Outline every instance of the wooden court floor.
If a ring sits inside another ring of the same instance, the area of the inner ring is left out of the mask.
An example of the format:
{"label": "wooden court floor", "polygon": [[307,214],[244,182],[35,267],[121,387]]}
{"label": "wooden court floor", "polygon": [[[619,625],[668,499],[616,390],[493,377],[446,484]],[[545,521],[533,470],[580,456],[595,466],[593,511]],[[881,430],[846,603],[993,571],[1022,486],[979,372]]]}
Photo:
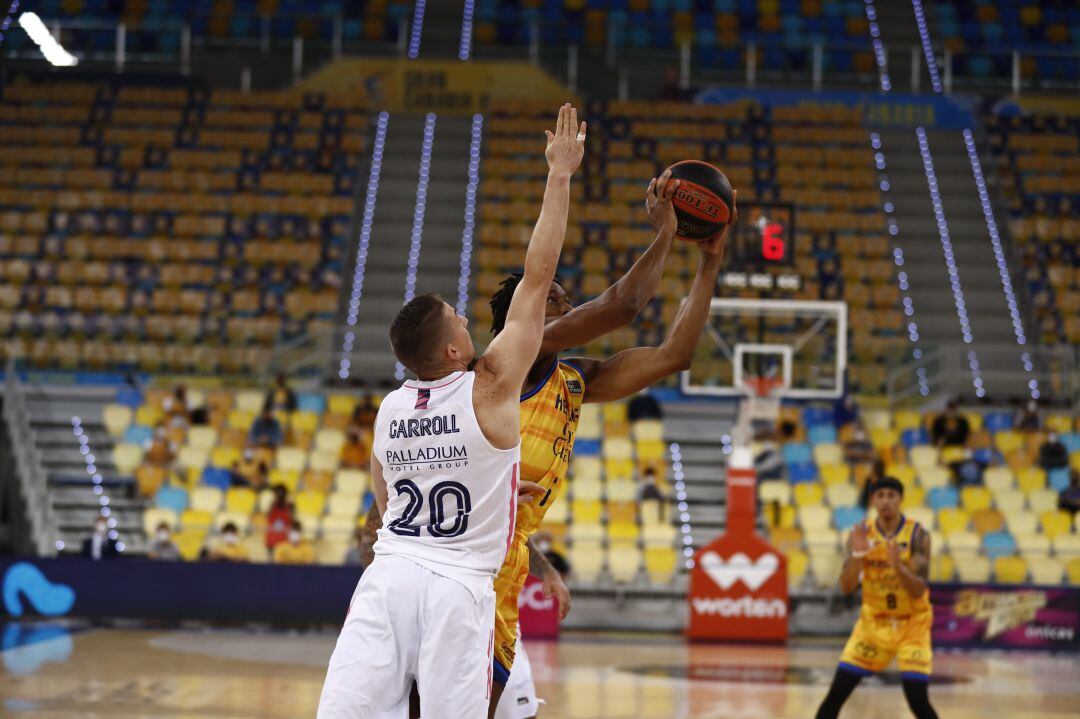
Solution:
{"label": "wooden court floor", "polygon": [[[261,633],[238,631],[90,629],[69,634],[36,626],[8,625],[3,631],[3,667],[0,676],[0,716],[16,719],[179,718],[293,719],[314,716],[325,666],[334,642],[333,634]],[[528,643],[540,695],[547,700],[541,717],[608,718],[716,717],[721,718],[811,717],[825,692],[840,649],[838,641],[799,641],[786,648],[684,644],[679,638],[604,634],[569,634],[558,642]],[[1080,716],[1080,656],[937,653],[935,671],[949,682],[932,686],[930,695],[943,719],[1042,719]],[[853,719],[897,719],[908,716],[899,687],[885,680],[860,687],[841,716]]]}

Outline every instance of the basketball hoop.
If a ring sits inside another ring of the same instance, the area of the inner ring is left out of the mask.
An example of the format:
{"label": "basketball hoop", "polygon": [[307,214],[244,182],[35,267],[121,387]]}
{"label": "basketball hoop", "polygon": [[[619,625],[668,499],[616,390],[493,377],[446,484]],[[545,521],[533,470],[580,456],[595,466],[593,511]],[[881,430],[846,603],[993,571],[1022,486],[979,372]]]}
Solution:
{"label": "basketball hoop", "polygon": [[785,382],[782,377],[772,376],[748,375],[742,378],[747,398],[745,408],[748,418],[752,422],[775,422],[779,417],[781,400],[780,393],[785,386]]}

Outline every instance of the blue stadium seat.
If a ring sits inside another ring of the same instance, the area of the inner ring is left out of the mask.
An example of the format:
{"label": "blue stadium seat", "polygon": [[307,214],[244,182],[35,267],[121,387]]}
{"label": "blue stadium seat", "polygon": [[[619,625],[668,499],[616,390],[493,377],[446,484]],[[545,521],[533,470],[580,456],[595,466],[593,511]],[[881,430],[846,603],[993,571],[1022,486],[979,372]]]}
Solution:
{"label": "blue stadium seat", "polygon": [[1013,428],[1013,418],[1011,414],[1003,412],[988,413],[984,417],[984,426],[989,432],[994,433],[1004,430],[1009,430]]}
{"label": "blue stadium seat", "polygon": [[953,487],[935,487],[929,492],[928,499],[930,507],[935,510],[946,508],[954,508],[958,506],[958,495],[957,490]]}
{"label": "blue stadium seat", "polygon": [[1061,492],[1069,486],[1070,470],[1066,467],[1051,470],[1048,474],[1048,485],[1055,491]]}
{"label": "blue stadium seat", "polygon": [[989,533],[983,536],[983,547],[988,558],[993,559],[999,556],[1007,556],[1016,553],[1016,544],[1011,534],[1005,531],[997,532]]}
{"label": "blue stadium seat", "polygon": [[124,435],[124,442],[141,446],[151,441],[153,437],[153,431],[149,426],[133,424],[129,425]]}
{"label": "blue stadium seat", "polygon": [[835,443],[837,438],[835,426],[831,424],[817,424],[809,426],[808,437],[812,445]]}
{"label": "blue stadium seat", "polygon": [[782,446],[785,463],[789,465],[808,464],[813,462],[811,447],[807,444],[803,443],[789,443]]}
{"label": "blue stadium seat", "polygon": [[577,456],[598,456],[601,454],[602,444],[600,439],[576,439],[574,446],[574,454]]}
{"label": "blue stadium seat", "polygon": [[789,481],[793,483],[804,483],[817,481],[818,477],[817,467],[812,463],[802,463],[798,464],[788,464]]}
{"label": "blue stadium seat", "polygon": [[1080,433],[1072,432],[1061,437],[1061,441],[1066,447],[1070,453],[1080,451]]}
{"label": "blue stadium seat", "polygon": [[865,512],[862,507],[852,506],[847,506],[843,507],[837,507],[834,512],[834,523],[838,531],[845,531],[865,519]]}
{"label": "blue stadium seat", "polygon": [[207,466],[203,471],[201,478],[202,484],[218,488],[224,491],[231,487],[231,476],[228,470],[219,467]]}
{"label": "blue stadium seat", "polygon": [[908,450],[915,446],[930,443],[929,435],[925,428],[920,427],[918,428],[911,428],[903,431],[901,435],[901,441]]}
{"label": "blue stadium seat", "polygon": [[187,508],[188,502],[188,495],[186,491],[181,488],[165,486],[161,488],[156,495],[156,506],[171,509],[179,515]]}
{"label": "blue stadium seat", "polygon": [[831,408],[823,407],[809,406],[803,409],[803,420],[806,425],[827,424],[833,422],[833,412]]}
{"label": "blue stadium seat", "polygon": [[115,403],[126,405],[135,408],[139,407],[143,402],[143,398],[142,393],[138,390],[133,388],[129,388],[118,391],[115,398]]}
{"label": "blue stadium seat", "polygon": [[322,414],[325,410],[326,403],[325,398],[322,394],[313,394],[305,393],[298,396],[297,406],[300,411],[307,411]]}

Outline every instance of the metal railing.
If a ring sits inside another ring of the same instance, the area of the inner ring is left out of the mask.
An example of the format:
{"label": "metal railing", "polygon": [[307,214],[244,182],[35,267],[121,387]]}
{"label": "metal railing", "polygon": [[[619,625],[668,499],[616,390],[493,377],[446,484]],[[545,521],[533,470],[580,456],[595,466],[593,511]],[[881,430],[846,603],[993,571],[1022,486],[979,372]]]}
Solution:
{"label": "metal railing", "polygon": [[26,520],[32,545],[37,556],[50,556],[56,554],[57,522],[49,499],[47,474],[33,435],[23,387],[19,379],[15,361],[10,359],[6,366],[3,414],[11,446],[15,472],[26,508]]}

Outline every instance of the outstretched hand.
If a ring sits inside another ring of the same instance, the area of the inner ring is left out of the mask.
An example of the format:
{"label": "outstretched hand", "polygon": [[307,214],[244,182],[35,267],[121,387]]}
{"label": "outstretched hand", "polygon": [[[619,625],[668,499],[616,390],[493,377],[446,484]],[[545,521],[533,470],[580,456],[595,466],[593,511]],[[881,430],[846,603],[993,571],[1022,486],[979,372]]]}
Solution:
{"label": "outstretched hand", "polygon": [[862,554],[868,551],[870,547],[869,540],[869,530],[865,523],[860,522],[853,527],[850,537],[850,543],[852,554]]}
{"label": "outstretched hand", "polygon": [[666,229],[674,233],[677,227],[677,219],[672,202],[675,192],[681,184],[681,180],[671,180],[671,170],[667,170],[658,178],[652,178],[646,193],[646,208],[651,225],[656,232]]}
{"label": "outstretched hand", "polygon": [[700,243],[701,248],[704,253],[711,255],[718,256],[722,259],[726,251],[727,239],[727,234],[729,230],[738,220],[737,197],[737,189],[733,194],[733,201],[732,214],[730,220],[717,235],[707,240]]}
{"label": "outstretched hand", "polygon": [[582,161],[587,125],[583,120],[579,125],[577,118],[577,110],[567,102],[559,110],[555,132],[545,130],[547,141],[545,155],[551,172],[556,172],[572,175]]}

